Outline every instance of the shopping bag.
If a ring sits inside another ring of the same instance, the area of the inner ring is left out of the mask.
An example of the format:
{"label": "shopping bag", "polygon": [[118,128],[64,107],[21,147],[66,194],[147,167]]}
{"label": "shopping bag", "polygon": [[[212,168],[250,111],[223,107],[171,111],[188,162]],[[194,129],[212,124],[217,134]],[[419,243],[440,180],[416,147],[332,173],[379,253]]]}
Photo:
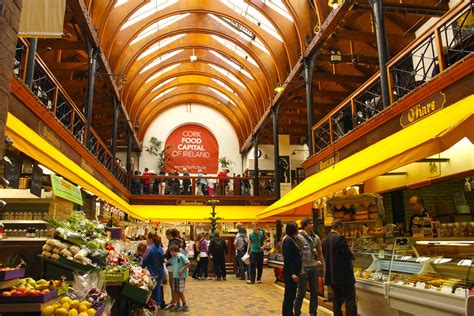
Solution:
{"label": "shopping bag", "polygon": [[250,257],[249,253],[245,253],[242,257],[241,259],[244,263],[248,265],[250,261]]}

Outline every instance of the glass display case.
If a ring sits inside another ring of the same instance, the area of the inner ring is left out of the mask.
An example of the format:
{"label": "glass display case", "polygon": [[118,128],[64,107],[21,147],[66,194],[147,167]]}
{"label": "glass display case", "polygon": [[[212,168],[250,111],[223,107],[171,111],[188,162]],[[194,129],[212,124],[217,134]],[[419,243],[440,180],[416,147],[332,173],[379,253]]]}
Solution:
{"label": "glass display case", "polygon": [[472,268],[472,263],[474,256],[474,239],[448,238],[442,239],[380,238],[360,237],[354,239],[351,244],[355,257],[354,268],[359,306],[365,309],[360,313],[364,315],[380,314],[381,310],[388,315],[418,315],[428,312],[433,315],[465,315],[467,300],[474,283],[474,272]]}

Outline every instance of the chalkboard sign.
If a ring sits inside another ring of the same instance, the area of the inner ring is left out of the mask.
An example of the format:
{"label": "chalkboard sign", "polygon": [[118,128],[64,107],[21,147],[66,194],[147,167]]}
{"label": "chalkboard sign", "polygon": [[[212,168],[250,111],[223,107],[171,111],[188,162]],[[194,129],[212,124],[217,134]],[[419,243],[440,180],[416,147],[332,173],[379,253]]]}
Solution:
{"label": "chalkboard sign", "polygon": [[35,164],[32,170],[32,178],[30,192],[34,195],[41,197],[42,184],[43,172],[42,168],[41,168],[36,164]]}
{"label": "chalkboard sign", "polygon": [[6,162],[4,163],[5,167],[5,177],[9,182],[9,187],[18,189],[19,187],[19,181],[21,174],[22,160],[20,156],[12,152],[8,152],[7,155],[11,162],[11,164],[10,164]]}

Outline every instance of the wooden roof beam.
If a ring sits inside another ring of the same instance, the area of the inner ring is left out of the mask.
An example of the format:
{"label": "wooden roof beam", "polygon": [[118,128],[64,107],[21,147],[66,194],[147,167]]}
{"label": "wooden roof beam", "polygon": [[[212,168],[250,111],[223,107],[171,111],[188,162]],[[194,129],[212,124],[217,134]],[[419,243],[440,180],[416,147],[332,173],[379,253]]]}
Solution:
{"label": "wooden roof beam", "polygon": [[[439,2],[443,5],[438,7],[419,5],[410,4],[402,3],[384,3],[383,7],[385,12],[390,12],[394,13],[407,14],[437,17],[444,15],[449,9],[448,2]],[[355,3],[352,8],[354,10],[372,10],[368,3]]]}

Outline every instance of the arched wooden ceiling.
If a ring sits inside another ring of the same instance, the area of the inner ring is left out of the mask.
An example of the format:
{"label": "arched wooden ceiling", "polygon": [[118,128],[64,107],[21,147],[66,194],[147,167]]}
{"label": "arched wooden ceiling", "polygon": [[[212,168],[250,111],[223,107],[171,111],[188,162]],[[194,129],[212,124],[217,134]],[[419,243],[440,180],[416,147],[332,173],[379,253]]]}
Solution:
{"label": "arched wooden ceiling", "polygon": [[[98,0],[89,2],[93,22],[99,35],[101,49],[108,58],[112,73],[126,76],[126,81],[121,88],[121,97],[134,124],[139,130],[139,138],[143,141],[144,134],[151,121],[164,110],[176,105],[197,102],[216,109],[231,122],[241,143],[251,134],[253,128],[265,111],[274,93],[273,89],[279,82],[283,82],[307,45],[304,37],[312,34],[312,27],[315,15],[308,0],[240,0],[236,1],[206,0]],[[257,24],[232,9],[227,3],[247,4],[261,14]],[[148,11],[132,25],[123,27],[136,12],[149,7],[153,12]],[[273,35],[265,29],[265,18],[278,35]],[[197,62],[191,62],[189,57],[194,54],[197,58]],[[239,28],[254,38],[239,33]],[[173,22],[159,28],[166,21]],[[157,30],[150,31],[155,25]]]}

